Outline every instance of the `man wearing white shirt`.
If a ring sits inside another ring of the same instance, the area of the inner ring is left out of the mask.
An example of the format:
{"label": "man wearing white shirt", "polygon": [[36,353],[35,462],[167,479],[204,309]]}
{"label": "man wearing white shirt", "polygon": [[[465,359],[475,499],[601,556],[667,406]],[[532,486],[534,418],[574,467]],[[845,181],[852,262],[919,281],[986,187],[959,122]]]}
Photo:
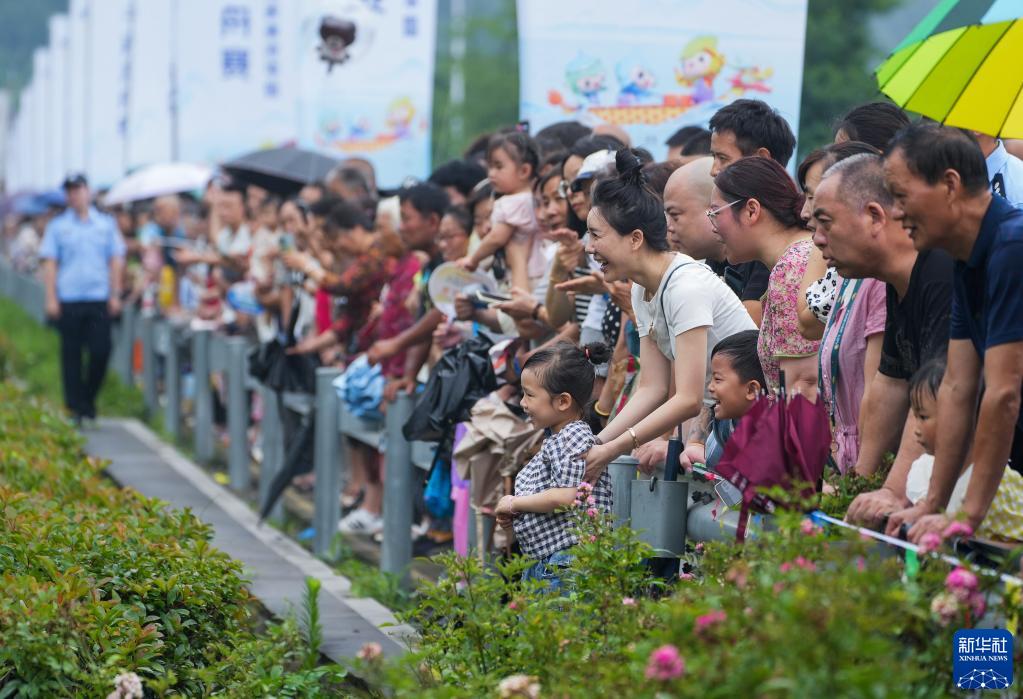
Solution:
{"label": "man wearing white shirt", "polygon": [[993,193],[1001,196],[1018,208],[1023,208],[1023,160],[1008,152],[1005,146],[1001,140],[991,136],[972,131],[977,140],[986,159],[988,178]]}

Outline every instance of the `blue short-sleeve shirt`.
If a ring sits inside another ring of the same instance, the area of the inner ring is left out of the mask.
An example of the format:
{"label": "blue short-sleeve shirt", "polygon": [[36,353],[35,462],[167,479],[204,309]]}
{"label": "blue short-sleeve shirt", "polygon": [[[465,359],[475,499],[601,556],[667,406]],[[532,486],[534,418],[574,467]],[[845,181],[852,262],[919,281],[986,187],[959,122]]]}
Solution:
{"label": "blue short-sleeve shirt", "polygon": [[[955,340],[970,340],[982,360],[987,349],[1000,345],[1023,341],[1023,212],[1001,197],[994,196],[982,221],[980,231],[969,259],[955,262],[950,337]],[[1016,427],[1012,453],[1012,466],[1018,470],[1023,466],[1023,411],[1021,411]]]}
{"label": "blue short-sleeve shirt", "polygon": [[109,264],[112,258],[123,258],[125,254],[125,244],[113,218],[90,206],[86,219],[82,219],[70,208],[52,220],[47,227],[41,245],[39,255],[41,259],[54,259],[57,264],[57,294],[60,302],[106,301],[110,293]]}

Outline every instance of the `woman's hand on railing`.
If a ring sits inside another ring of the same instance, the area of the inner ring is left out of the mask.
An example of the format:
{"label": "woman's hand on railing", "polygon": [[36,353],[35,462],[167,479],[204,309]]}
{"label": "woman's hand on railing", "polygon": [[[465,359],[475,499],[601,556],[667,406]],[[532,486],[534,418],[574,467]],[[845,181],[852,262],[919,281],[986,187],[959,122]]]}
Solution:
{"label": "woman's hand on railing", "polygon": [[404,391],[406,394],[411,395],[415,392],[416,384],[415,379],[404,377],[390,380],[384,387],[383,396],[384,400],[389,403],[394,402],[400,392]]}
{"label": "woman's hand on railing", "polygon": [[665,439],[656,439],[643,445],[636,451],[635,455],[639,462],[637,467],[646,475],[650,475],[655,471],[658,465],[665,463],[668,446],[668,441]]}

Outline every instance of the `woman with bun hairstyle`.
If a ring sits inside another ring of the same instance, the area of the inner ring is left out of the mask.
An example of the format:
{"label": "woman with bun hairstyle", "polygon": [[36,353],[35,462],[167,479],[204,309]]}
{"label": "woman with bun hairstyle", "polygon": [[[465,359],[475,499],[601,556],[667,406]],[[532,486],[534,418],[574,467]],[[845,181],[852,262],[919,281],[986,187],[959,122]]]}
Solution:
{"label": "woman with bun hairstyle", "polygon": [[697,416],[710,399],[704,392],[709,380],[710,351],[720,341],[736,333],[757,328],[739,300],[708,266],[670,248],[662,200],[649,186],[639,158],[632,150],[622,149],[616,154],[617,177],[600,181],[592,192],[592,206],[587,219],[589,234],[587,251],[600,266],[607,282],[632,280],[632,301],[640,342],[640,371],[638,387],[626,405],[597,437],[597,444],[587,454],[587,478],[591,481],[599,477],[614,458],[638,449],[643,444],[674,431],[681,424]]}
{"label": "woman with bun hairstyle", "polygon": [[736,161],[717,175],[708,213],[714,230],[724,243],[728,260],[735,265],[757,259],[771,270],[758,343],[758,351],[769,390],[778,388],[780,371],[785,371],[787,388],[815,400],[818,386],[818,341],[805,339],[799,332],[799,315],[806,307],[806,299],[799,289],[824,276],[826,265],[820,252],[814,245],[801,215],[805,199],[782,166],[768,158],[753,156]]}

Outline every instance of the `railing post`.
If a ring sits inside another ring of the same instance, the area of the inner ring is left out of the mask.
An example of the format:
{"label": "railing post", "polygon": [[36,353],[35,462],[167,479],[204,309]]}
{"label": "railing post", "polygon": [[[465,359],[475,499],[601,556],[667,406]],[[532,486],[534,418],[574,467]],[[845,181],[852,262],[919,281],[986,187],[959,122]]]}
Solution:
{"label": "railing post", "polygon": [[181,329],[179,324],[168,321],[167,326],[168,345],[165,363],[164,380],[164,389],[166,396],[166,401],[164,413],[164,427],[168,435],[176,442],[180,434],[181,406],[181,358],[179,345],[181,336]]}
{"label": "railing post", "polygon": [[614,526],[618,527],[628,523],[631,515],[631,483],[635,479],[638,466],[638,459],[628,455],[623,455],[613,460],[609,465],[609,473],[611,481],[613,504],[612,511],[614,518]]}
{"label": "railing post", "polygon": [[340,495],[339,474],[336,461],[338,450],[338,398],[332,382],[341,374],[338,369],[331,367],[317,368],[316,382],[314,436],[315,440],[314,461],[315,482],[314,495],[314,527],[315,531],[314,554],[323,557],[329,554],[340,516]]}
{"label": "railing post", "polygon": [[[283,466],[284,456],[283,431],[278,401],[278,394],[273,390],[261,385],[261,392],[263,403],[263,416],[261,424],[261,428],[263,439],[263,458],[260,466],[259,485],[259,502],[261,508],[268,495],[270,486],[274,478]],[[268,519],[283,520],[283,511],[281,500],[276,503],[268,515]]]}
{"label": "railing post", "polygon": [[200,463],[207,464],[212,460],[214,447],[213,432],[213,397],[210,379],[211,370],[210,359],[211,330],[201,329],[194,332],[192,339],[192,368],[195,386],[194,405],[194,418],[195,422],[193,435],[195,456]]}
{"label": "railing post", "polygon": [[133,357],[135,326],[138,314],[138,310],[134,303],[128,303],[123,307],[118,327],[117,341],[114,348],[114,370],[125,386],[131,386],[133,382]]}
{"label": "railing post", "polygon": [[249,469],[249,454],[247,433],[248,423],[248,410],[245,381],[246,373],[246,339],[239,337],[230,337],[227,341],[227,395],[228,399],[227,415],[229,439],[228,468],[231,488],[238,492],[243,491],[249,488],[251,481]]}
{"label": "railing post", "polygon": [[413,503],[412,498],[413,481],[411,443],[406,440],[401,429],[412,412],[412,397],[404,393],[399,393],[394,402],[388,407],[385,423],[385,440],[386,446],[383,514],[384,519],[383,542],[381,552],[381,569],[385,572],[398,575],[403,585],[408,585],[412,550],[411,532]]}
{"label": "railing post", "polygon": [[157,353],[155,345],[155,328],[156,318],[152,312],[143,313],[142,325],[143,390],[145,409],[148,417],[154,416],[158,408],[157,373]]}

